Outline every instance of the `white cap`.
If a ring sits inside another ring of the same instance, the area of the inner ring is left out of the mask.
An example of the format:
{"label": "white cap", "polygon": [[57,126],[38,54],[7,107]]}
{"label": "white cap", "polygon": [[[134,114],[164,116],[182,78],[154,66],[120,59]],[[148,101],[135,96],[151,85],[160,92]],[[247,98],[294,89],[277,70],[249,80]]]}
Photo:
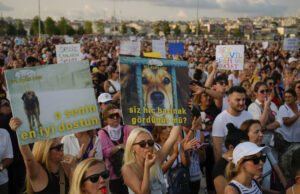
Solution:
{"label": "white cap", "polygon": [[103,93],[99,95],[98,99],[98,103],[104,103],[110,101],[112,101],[111,95],[108,93]]}
{"label": "white cap", "polygon": [[234,148],[233,153],[233,158],[232,162],[236,165],[243,157],[248,156],[254,155],[260,152],[265,153],[270,152],[270,148],[268,147],[260,147],[255,144],[256,143],[248,142],[244,142],[239,144]]}
{"label": "white cap", "polygon": [[296,58],[292,57],[290,59],[289,57],[288,63],[294,62],[298,61]]}

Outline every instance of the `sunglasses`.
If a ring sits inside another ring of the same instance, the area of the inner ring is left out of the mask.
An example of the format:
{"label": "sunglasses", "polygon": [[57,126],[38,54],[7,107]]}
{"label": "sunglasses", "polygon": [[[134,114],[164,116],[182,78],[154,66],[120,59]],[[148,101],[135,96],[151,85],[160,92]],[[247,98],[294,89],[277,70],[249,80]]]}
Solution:
{"label": "sunglasses", "polygon": [[6,106],[9,107],[10,105],[10,103],[8,102],[6,102],[2,104],[1,105],[0,107]]}
{"label": "sunglasses", "polygon": [[269,82],[268,85],[272,85],[271,86],[275,84],[273,82]]}
{"label": "sunglasses", "polygon": [[270,91],[267,89],[265,90],[258,91],[260,92],[258,93],[265,94],[263,93],[268,93]]}
{"label": "sunglasses", "polygon": [[58,151],[61,151],[64,145],[65,144],[60,144],[58,145],[50,148],[50,150],[56,149],[54,150]]}
{"label": "sunglasses", "polygon": [[300,86],[298,86],[297,89],[300,89]]}
{"label": "sunglasses", "polygon": [[120,117],[119,113],[115,113],[108,115],[108,118],[112,119],[116,118],[120,118]]}
{"label": "sunglasses", "polygon": [[147,142],[143,140],[143,141],[135,143],[132,145],[137,145],[137,143],[140,147],[145,148],[146,146],[147,143],[149,147],[152,147],[154,145],[154,141],[152,140],[148,140]]}
{"label": "sunglasses", "polygon": [[256,165],[260,163],[258,162],[262,161],[264,164],[266,160],[266,156],[261,156],[259,157],[252,158],[246,159],[245,158],[244,162],[248,161],[252,161],[254,165],[255,164]]}
{"label": "sunglasses", "polygon": [[110,104],[112,104],[112,101],[111,101],[104,102],[105,105]]}
{"label": "sunglasses", "polygon": [[109,177],[110,173],[110,171],[108,170],[106,170],[102,172],[101,173],[92,175],[87,177],[82,180],[82,184],[83,183],[88,180],[89,180],[93,183],[94,183],[98,182],[100,175],[103,179],[107,179]]}
{"label": "sunglasses", "polygon": [[218,82],[219,84],[223,86],[223,85],[227,85],[226,82]]}

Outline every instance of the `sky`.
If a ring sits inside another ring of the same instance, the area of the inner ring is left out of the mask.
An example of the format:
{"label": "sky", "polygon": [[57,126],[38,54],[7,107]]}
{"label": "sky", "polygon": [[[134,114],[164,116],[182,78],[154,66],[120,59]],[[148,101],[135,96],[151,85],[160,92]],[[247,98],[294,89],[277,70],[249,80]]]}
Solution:
{"label": "sky", "polygon": [[136,19],[156,21],[158,20],[183,21],[192,21],[197,19],[197,6],[198,8],[198,17],[216,17],[234,19],[240,17],[247,17],[270,16],[274,17],[285,16],[300,16],[300,0],[0,0],[0,11],[4,17],[12,16],[13,18],[30,19],[37,15],[38,15],[38,1],[40,1],[41,18],[44,19],[48,16],[50,16],[57,21],[61,17],[65,17],[72,20],[77,19],[90,20],[107,19],[114,15],[119,19],[128,20],[138,20]]}

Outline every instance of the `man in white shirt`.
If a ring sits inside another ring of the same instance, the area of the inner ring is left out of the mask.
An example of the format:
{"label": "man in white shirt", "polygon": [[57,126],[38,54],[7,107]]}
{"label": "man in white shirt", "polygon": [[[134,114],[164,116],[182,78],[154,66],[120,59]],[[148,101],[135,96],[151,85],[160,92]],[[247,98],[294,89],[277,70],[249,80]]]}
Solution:
{"label": "man in white shirt", "polygon": [[224,144],[224,140],[227,135],[228,130],[227,129],[226,124],[231,123],[232,123],[237,127],[239,128],[240,126],[245,120],[252,119],[252,115],[247,111],[245,111],[245,91],[242,87],[238,86],[233,86],[228,92],[228,103],[229,107],[217,116],[214,122],[212,131],[213,145],[215,161],[218,161],[221,157],[221,155],[225,153],[226,149]]}

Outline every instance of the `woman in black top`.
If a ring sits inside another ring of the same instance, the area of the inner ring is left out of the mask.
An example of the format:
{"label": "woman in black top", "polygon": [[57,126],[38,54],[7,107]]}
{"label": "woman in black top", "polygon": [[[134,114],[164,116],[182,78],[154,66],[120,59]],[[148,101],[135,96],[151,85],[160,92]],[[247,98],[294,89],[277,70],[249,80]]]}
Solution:
{"label": "woman in black top", "polygon": [[[36,142],[33,147],[32,152],[29,145],[19,145],[20,150],[25,162],[27,178],[27,194],[31,194],[35,193],[42,194],[52,194],[57,193],[64,194],[62,193],[68,194],[68,181],[65,177],[66,174],[70,181],[71,179],[71,169],[75,164],[75,157],[70,155],[64,156],[63,151],[63,146],[58,138],[52,139]],[[10,120],[10,126],[12,130],[16,131],[18,127],[22,124],[21,120],[15,117]],[[60,182],[66,185],[60,189]]]}

